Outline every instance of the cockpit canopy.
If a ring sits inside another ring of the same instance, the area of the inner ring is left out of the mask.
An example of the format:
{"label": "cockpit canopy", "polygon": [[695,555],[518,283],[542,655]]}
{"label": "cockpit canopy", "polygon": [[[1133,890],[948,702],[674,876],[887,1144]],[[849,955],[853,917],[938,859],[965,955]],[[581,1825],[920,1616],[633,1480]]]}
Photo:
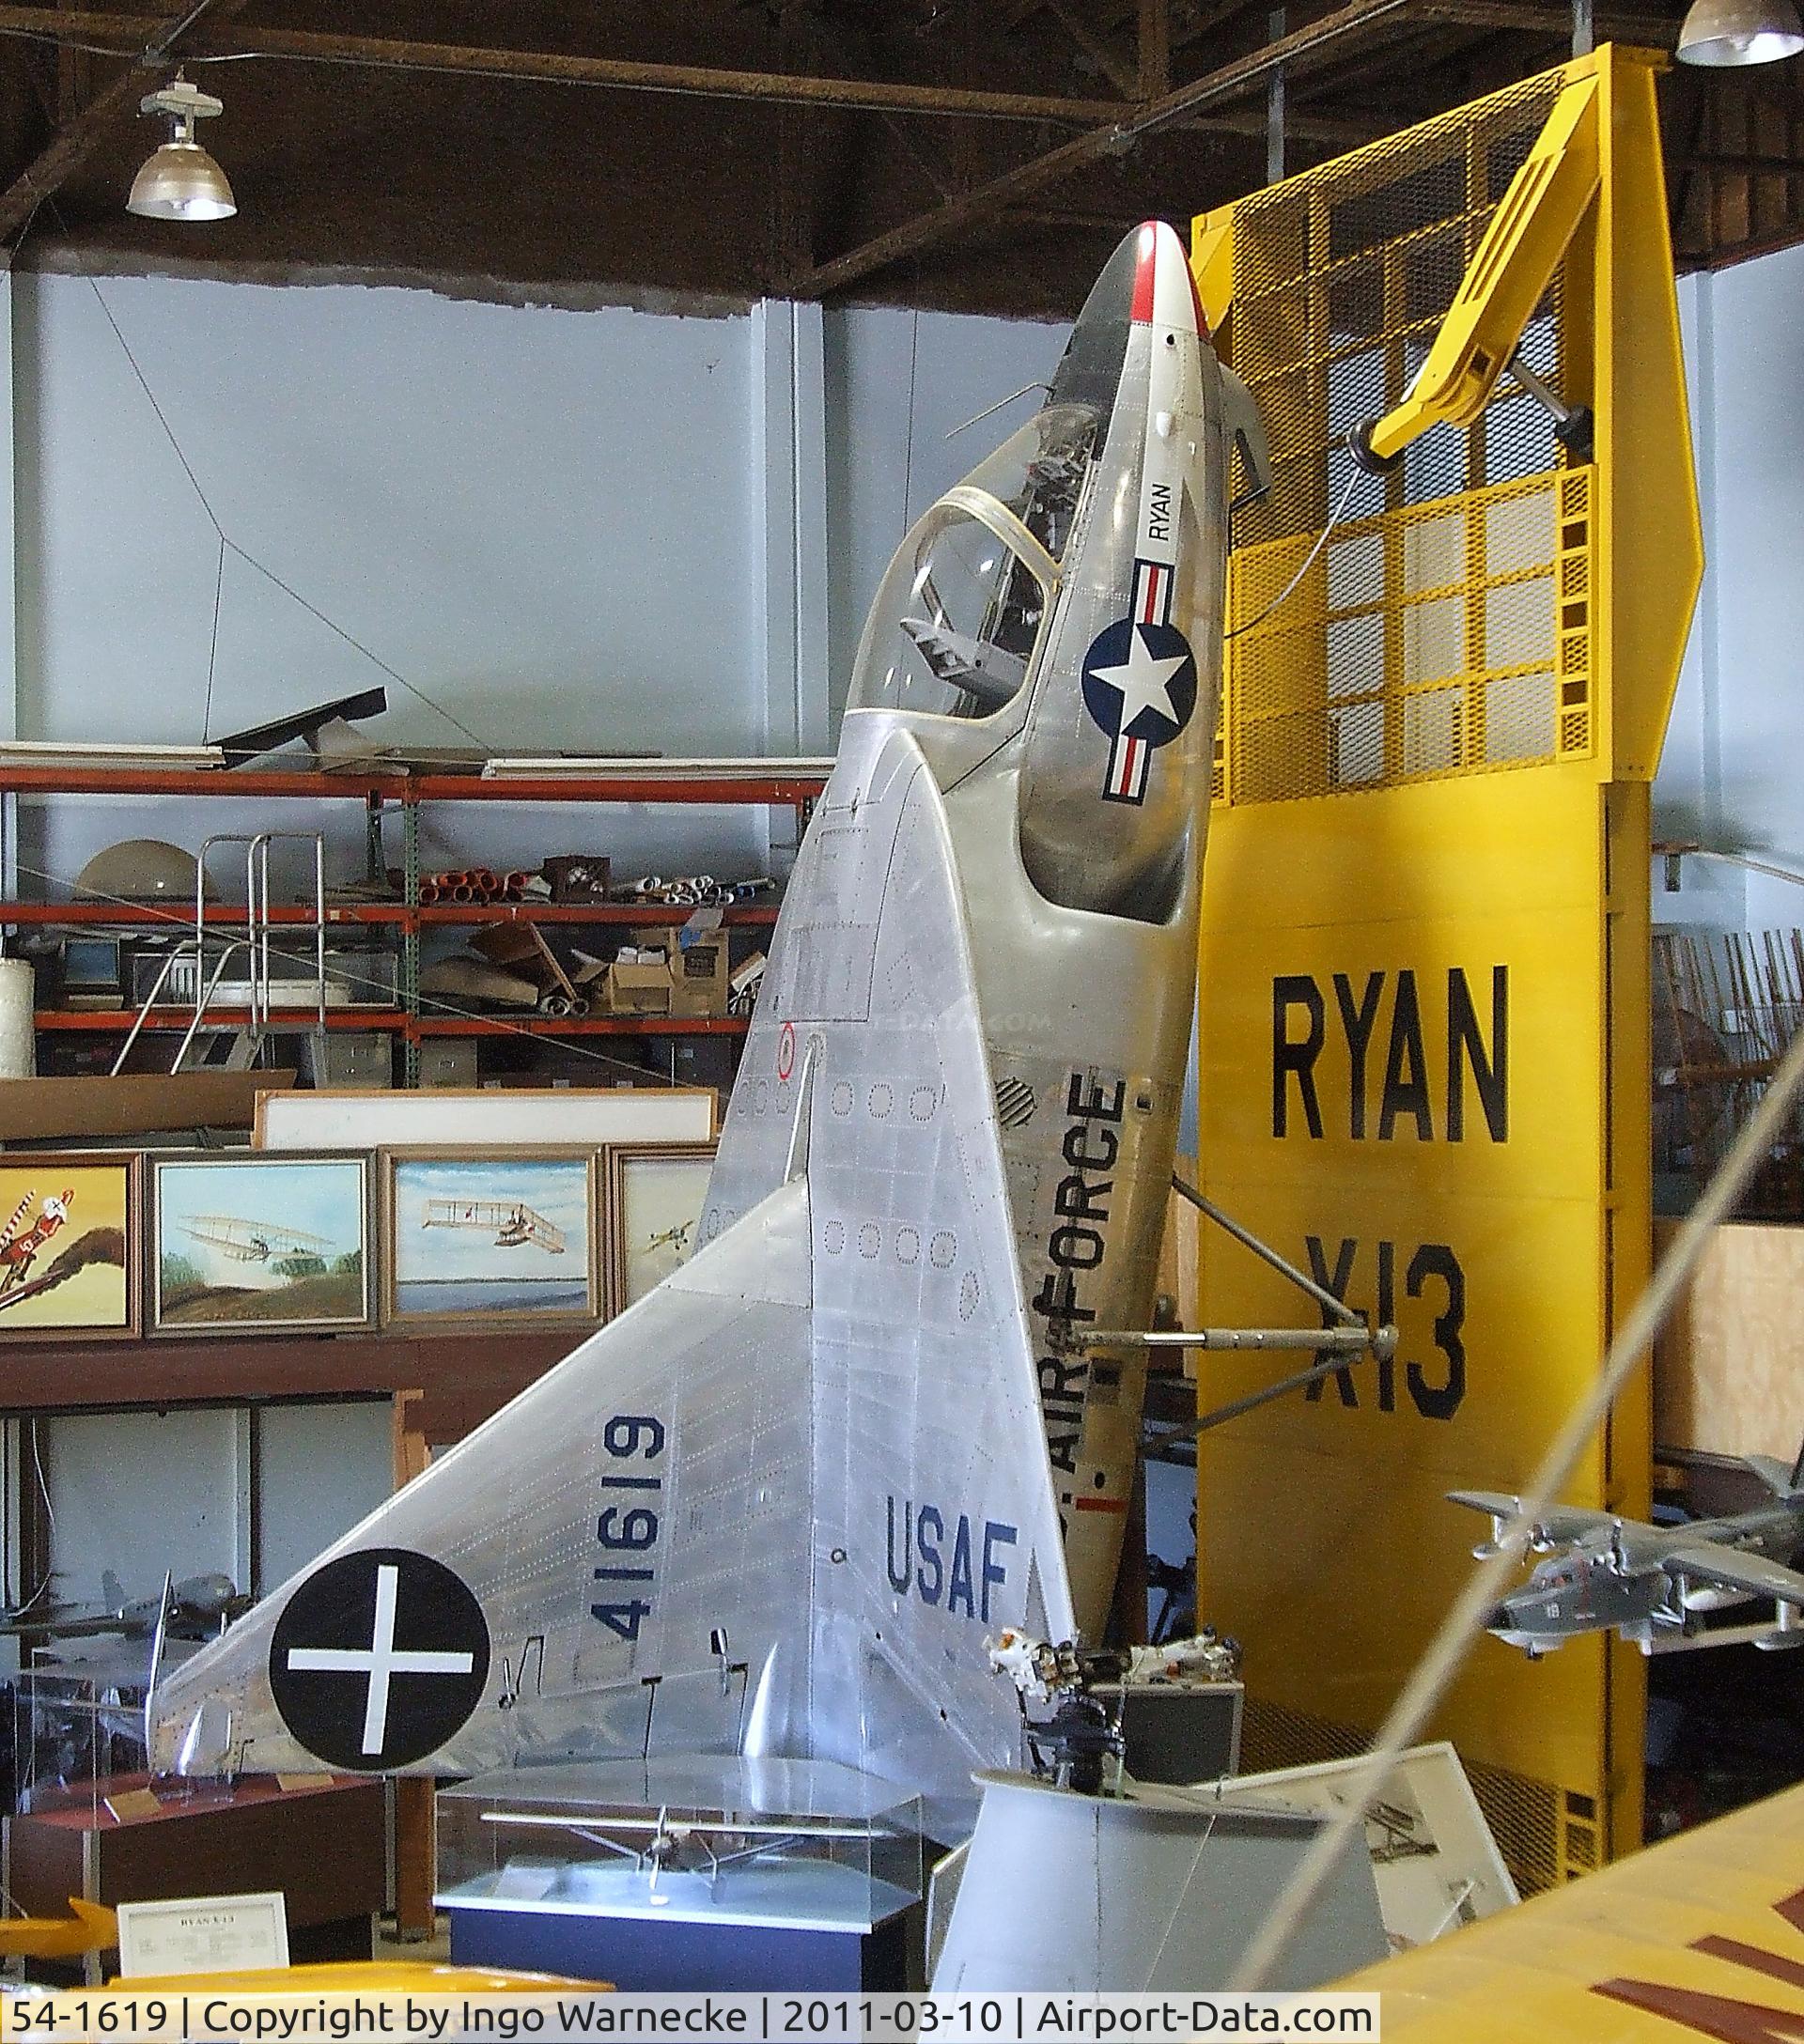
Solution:
{"label": "cockpit canopy", "polygon": [[994,717],[1016,700],[1027,681],[1096,450],[1101,414],[1089,405],[1047,406],[916,521],[891,562],[870,613],[852,678],[848,708],[893,708],[963,719]]}

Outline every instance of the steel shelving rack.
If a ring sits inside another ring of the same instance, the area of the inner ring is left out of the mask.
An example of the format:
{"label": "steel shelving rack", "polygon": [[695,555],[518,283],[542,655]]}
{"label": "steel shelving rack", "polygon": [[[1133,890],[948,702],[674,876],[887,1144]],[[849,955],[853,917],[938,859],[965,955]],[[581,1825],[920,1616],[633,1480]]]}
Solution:
{"label": "steel shelving rack", "polygon": [[[400,939],[398,1004],[326,1009],[326,1030],[385,1032],[397,1038],[403,1050],[403,1084],[417,1083],[420,1044],[430,1039],[528,1035],[548,1038],[743,1035],[746,1018],[596,1015],[572,1017],[422,1014],[419,980],[421,937],[436,928],[506,923],[591,928],[667,926],[683,912],[666,904],[421,904],[419,850],[421,813],[436,804],[761,806],[792,809],[799,835],[825,782],[821,777],[795,773],[496,777],[396,769],[281,770],[0,766],[0,797],[10,812],[19,800],[84,797],[359,802],[363,807],[371,870],[386,866],[382,827],[396,814],[401,823],[401,900],[326,902],[325,927],[392,930]],[[194,925],[187,906],[78,901],[0,900],[0,925],[12,930],[39,927],[186,930]],[[36,1027],[47,1035],[121,1036],[138,1012],[129,1006],[119,1011],[39,1010]],[[145,1020],[146,1031],[186,1031],[194,1021],[193,1003],[152,1009]],[[722,911],[727,928],[770,927],[776,920],[775,906],[751,903]],[[312,930],[316,920],[310,906],[271,905],[269,923]],[[208,906],[208,925],[222,930],[249,925],[246,906]],[[251,1019],[243,1010],[208,1009],[207,1025],[221,1030],[245,1027]]]}

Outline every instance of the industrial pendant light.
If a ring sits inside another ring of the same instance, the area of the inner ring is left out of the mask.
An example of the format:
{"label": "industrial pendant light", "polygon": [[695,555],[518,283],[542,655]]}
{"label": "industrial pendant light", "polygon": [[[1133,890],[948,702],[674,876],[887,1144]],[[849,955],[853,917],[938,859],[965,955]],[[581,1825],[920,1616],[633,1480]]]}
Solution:
{"label": "industrial pendant light", "polygon": [[230,184],[219,164],[194,139],[195,121],[222,114],[222,101],[192,85],[179,71],[176,82],[147,96],[141,102],[142,113],[162,115],[173,120],[172,137],[148,157],[133,180],[126,210],[141,217],[185,222],[213,221],[232,216],[238,210]]}
{"label": "industrial pendant light", "polygon": [[1694,0],[1681,28],[1676,52],[1679,61],[1694,66],[1718,68],[1755,66],[1790,57],[1804,50],[1804,30],[1795,0]]}

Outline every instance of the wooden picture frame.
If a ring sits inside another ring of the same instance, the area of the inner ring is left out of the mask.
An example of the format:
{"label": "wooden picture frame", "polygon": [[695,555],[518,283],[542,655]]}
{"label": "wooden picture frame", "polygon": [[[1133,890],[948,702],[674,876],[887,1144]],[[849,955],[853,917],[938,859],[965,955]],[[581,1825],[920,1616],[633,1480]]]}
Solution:
{"label": "wooden picture frame", "polygon": [[146,1230],[149,1330],[154,1335],[203,1336],[242,1334],[361,1332],[376,1322],[372,1165],[368,1154],[341,1152],[153,1154],[147,1158],[148,1226]]}
{"label": "wooden picture frame", "polygon": [[386,1148],[378,1153],[382,1327],[418,1329],[596,1324],[602,1317],[599,1153],[587,1144],[551,1148],[443,1145]]}
{"label": "wooden picture frame", "polygon": [[42,1152],[9,1151],[0,1154],[0,1342],[129,1339],[142,1327],[142,1159],[138,1151]]}
{"label": "wooden picture frame", "polygon": [[[607,1310],[610,1319],[624,1311],[694,1252],[708,1178],[718,1147],[717,1141],[689,1143],[614,1144],[604,1149]],[[635,1212],[634,1182],[656,1178],[661,1164],[676,1168],[670,1188],[648,1193],[658,1206],[642,1228]],[[687,1198],[675,1193],[676,1176],[686,1183],[692,1175],[694,1185],[693,1213]],[[673,1242],[673,1231],[680,1227],[687,1232]]]}
{"label": "wooden picture frame", "polygon": [[580,1146],[598,1151],[609,1142],[712,1139],[720,1132],[719,1091],[713,1087],[645,1086],[552,1088],[425,1088],[413,1090],[308,1089],[257,1093],[251,1146],[260,1151],[397,1150],[480,1147],[488,1154],[508,1150],[561,1150]]}

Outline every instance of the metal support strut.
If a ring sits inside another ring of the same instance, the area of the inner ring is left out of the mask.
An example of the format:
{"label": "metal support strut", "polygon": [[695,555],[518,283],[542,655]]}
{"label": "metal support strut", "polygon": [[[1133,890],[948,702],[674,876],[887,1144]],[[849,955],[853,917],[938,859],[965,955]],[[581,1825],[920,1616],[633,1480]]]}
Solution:
{"label": "metal support strut", "polygon": [[1317,1328],[1205,1328],[1195,1330],[1093,1330],[1066,1335],[1065,1346],[1075,1349],[1193,1349],[1205,1351],[1290,1351],[1314,1354],[1322,1358],[1306,1369],[1204,1415],[1196,1422],[1161,1431],[1152,1438],[1162,1441],[1197,1435],[1254,1408],[1316,1383],[1368,1354],[1383,1363],[1394,1357],[1400,1335],[1392,1324],[1372,1328],[1367,1319],[1214,1205],[1196,1189],[1174,1175],[1173,1188],[1229,1235],[1314,1301],[1335,1324]]}
{"label": "metal support strut", "polygon": [[1172,1188],[1238,1243],[1321,1306],[1335,1320],[1345,1325],[1364,1327],[1364,1321],[1337,1295],[1295,1266],[1180,1178],[1173,1174]]}

